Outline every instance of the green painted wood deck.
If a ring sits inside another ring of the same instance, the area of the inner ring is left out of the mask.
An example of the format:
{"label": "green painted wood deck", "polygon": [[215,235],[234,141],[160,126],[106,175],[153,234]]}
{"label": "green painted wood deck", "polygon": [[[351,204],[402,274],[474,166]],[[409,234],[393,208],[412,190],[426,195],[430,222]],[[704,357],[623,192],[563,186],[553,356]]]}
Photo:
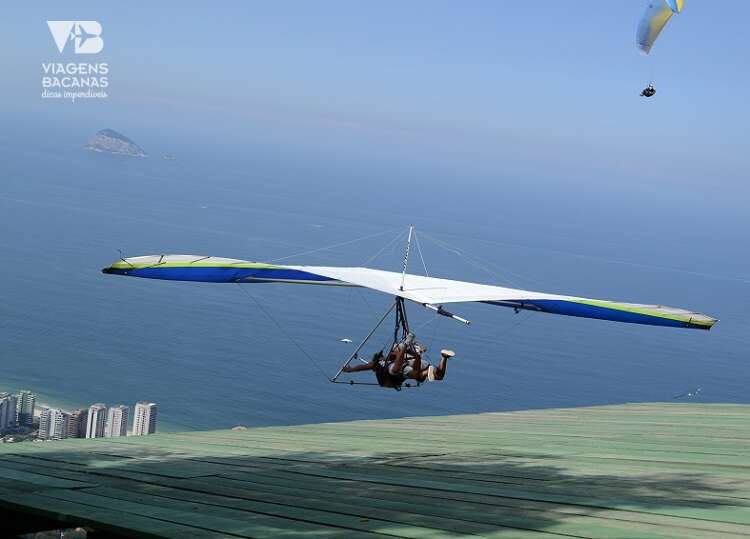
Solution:
{"label": "green painted wood deck", "polygon": [[461,537],[635,539],[750,538],[750,405],[644,404],[264,428],[164,434],[140,437],[0,445],[0,508],[33,520],[33,515],[129,537],[204,538],[232,537],[449,538]]}

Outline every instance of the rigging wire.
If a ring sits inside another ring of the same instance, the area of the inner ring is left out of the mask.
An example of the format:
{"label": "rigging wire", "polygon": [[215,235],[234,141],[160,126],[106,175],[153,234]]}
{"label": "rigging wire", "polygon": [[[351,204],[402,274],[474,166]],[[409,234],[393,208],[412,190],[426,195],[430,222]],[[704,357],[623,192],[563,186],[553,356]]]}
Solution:
{"label": "rigging wire", "polygon": [[[431,336],[430,336],[428,348],[432,348],[437,337],[438,329],[440,327],[443,317],[436,313],[435,314],[436,322],[433,327],[433,331]],[[447,294],[447,288],[443,288],[440,304],[442,304],[446,294]]]}
{"label": "rigging wire", "polygon": [[[405,232],[400,230],[397,235],[381,248],[377,252],[362,263],[361,266],[366,267],[380,256],[383,252],[397,243],[403,236]],[[355,290],[356,290],[362,300],[368,309],[372,309],[372,306],[363,293],[360,287],[350,287],[347,297],[347,302],[344,311],[351,313],[350,307],[351,305],[351,300]]]}
{"label": "rigging wire", "polygon": [[491,276],[499,279],[513,286],[519,286],[509,275],[533,285],[534,281],[506,269],[502,270],[490,261],[482,259],[478,257],[465,254],[463,250],[448,243],[424,233],[422,233],[423,236],[434,243],[438,246],[450,252],[463,259],[471,265],[485,272]]}
{"label": "rigging wire", "polygon": [[256,305],[277,327],[282,334],[307,358],[328,381],[331,381],[331,379],[313,356],[308,353],[286,330],[280,322],[259,302],[257,298],[244,288],[241,283],[236,283],[239,287]]}
{"label": "rigging wire", "polygon": [[430,316],[427,320],[418,325],[413,331],[416,335],[419,331],[423,329],[437,320],[438,320],[439,314],[438,316],[436,312],[435,314]]}
{"label": "rigging wire", "polygon": [[415,230],[414,235],[415,241],[417,248],[418,253],[420,257],[425,273],[425,274],[428,278],[430,276],[426,266],[418,236]]}
{"label": "rigging wire", "polygon": [[384,252],[390,247],[397,243],[407,232],[402,229],[394,238],[372,256],[363,262],[361,266],[366,266],[370,264],[376,260]]}
{"label": "rigging wire", "polygon": [[[314,357],[303,348],[299,343],[259,300],[244,287],[239,286],[243,293],[247,295],[260,310],[277,328],[282,335],[324,376],[327,381],[336,381],[327,375],[323,368]],[[472,265],[495,277],[510,281],[506,277],[491,269],[492,263],[484,264],[480,261],[463,253],[461,249],[424,233],[426,238],[442,248],[449,251],[462,258]],[[382,235],[393,230],[391,229],[337,244],[271,260],[273,262],[307,254],[333,249]],[[364,266],[370,264],[390,248],[392,250],[397,243],[407,233],[402,230],[384,246],[364,262]],[[434,322],[432,334],[429,339],[428,349],[431,349],[434,344],[441,321],[441,317],[436,313],[433,317],[418,326],[417,331],[422,329]],[[425,275],[429,277],[429,272],[423,254],[419,238],[415,232],[414,237],[418,253],[424,269]],[[360,288],[356,287],[358,292],[367,306],[371,307]],[[528,316],[523,316],[510,328],[512,329],[524,322]],[[238,286],[242,284],[238,282]]]}
{"label": "rigging wire", "polygon": [[269,262],[276,262],[300,256],[311,254],[322,251],[330,250],[352,244],[361,241],[383,235],[392,231],[395,229],[387,229],[389,230],[382,231],[351,240],[335,244],[314,249],[290,255],[270,260]]}
{"label": "rigging wire", "polygon": [[353,287],[352,290],[356,290],[365,304],[368,308],[372,309],[372,307],[371,303],[367,300],[365,295],[362,291],[362,287]]}
{"label": "rigging wire", "polygon": [[[481,270],[494,277],[502,280],[516,286],[511,279],[497,271],[493,271],[493,263],[465,254],[463,250],[446,242],[433,237],[427,234],[421,233],[428,239],[440,247],[451,252],[457,256],[464,259],[467,263]],[[516,321],[505,328],[506,337],[533,316],[530,311],[524,311],[516,314],[519,316]],[[430,340],[430,347],[436,337],[438,328],[438,324],[436,324],[433,329],[434,330]],[[508,273],[526,281],[533,282],[530,279],[522,277],[509,271]]]}
{"label": "rigging wire", "polygon": [[[437,335],[438,328],[440,324],[442,316],[441,317],[437,312],[425,323],[421,325],[418,329],[425,327],[430,323],[434,321],[433,330],[428,342],[427,347],[428,350],[432,349]],[[415,242],[417,247],[417,251],[420,257],[426,276],[430,276],[424,259],[419,238],[415,230]],[[445,287],[443,290],[443,296],[440,302],[442,304],[446,291]]]}
{"label": "rigging wire", "polygon": [[505,281],[510,282],[510,279],[497,273],[487,266],[478,261],[473,260],[473,258],[465,254],[462,249],[424,233],[422,233],[423,236],[438,246],[446,250],[463,259],[472,266],[481,270],[487,273],[493,277],[498,277]]}
{"label": "rigging wire", "polygon": [[[277,327],[279,331],[328,381],[332,380],[315,358],[302,347],[299,343],[257,298],[244,287],[240,286],[241,291],[246,294],[269,320]],[[442,248],[465,260],[469,264],[489,274],[502,280],[511,282],[506,276],[492,269],[493,264],[465,254],[463,250],[444,241],[423,233],[426,238]],[[303,252],[297,254],[271,260],[273,262],[344,246],[375,237],[383,235],[394,230],[390,229],[351,240]],[[374,261],[388,249],[392,251],[398,242],[408,231],[401,230],[396,236],[363,263],[364,267]],[[441,318],[437,313],[433,317],[421,324],[415,329],[420,330],[434,322],[432,334],[429,339],[428,348],[432,348],[440,326]],[[426,264],[418,235],[415,232],[414,237],[417,249],[425,274],[429,278],[429,271]],[[522,316],[511,328],[511,330],[527,320],[528,316]],[[371,307],[359,287],[355,287],[367,306]],[[522,313],[526,315],[530,313]]]}

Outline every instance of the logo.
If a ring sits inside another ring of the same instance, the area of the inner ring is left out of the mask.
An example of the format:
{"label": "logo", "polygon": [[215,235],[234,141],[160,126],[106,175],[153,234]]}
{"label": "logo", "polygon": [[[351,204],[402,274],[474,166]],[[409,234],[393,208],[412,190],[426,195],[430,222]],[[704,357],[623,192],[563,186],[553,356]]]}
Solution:
{"label": "logo", "polygon": [[104,43],[101,37],[102,27],[100,23],[96,21],[46,21],[59,52],[63,53],[69,41],[73,41],[74,45],[74,52],[77,54],[95,54],[102,51]]}
{"label": "logo", "polygon": [[[41,88],[42,86],[41,99],[62,99],[71,101],[104,98],[108,97],[110,67],[107,61],[92,62],[72,61],[61,62],[57,59],[42,63]],[[75,54],[97,54],[103,50],[102,27],[98,21],[47,21],[47,25],[60,54],[72,48]]]}

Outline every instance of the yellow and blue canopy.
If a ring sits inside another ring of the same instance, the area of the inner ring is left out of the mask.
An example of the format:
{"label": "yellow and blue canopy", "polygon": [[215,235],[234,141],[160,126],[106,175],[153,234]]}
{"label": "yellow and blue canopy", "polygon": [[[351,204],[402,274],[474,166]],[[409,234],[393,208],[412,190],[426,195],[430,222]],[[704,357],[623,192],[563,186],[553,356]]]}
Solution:
{"label": "yellow and blue canopy", "polygon": [[636,35],[636,42],[639,49],[645,54],[649,54],[654,43],[665,26],[672,16],[681,12],[684,4],[684,0],[649,0],[647,7],[639,23]]}

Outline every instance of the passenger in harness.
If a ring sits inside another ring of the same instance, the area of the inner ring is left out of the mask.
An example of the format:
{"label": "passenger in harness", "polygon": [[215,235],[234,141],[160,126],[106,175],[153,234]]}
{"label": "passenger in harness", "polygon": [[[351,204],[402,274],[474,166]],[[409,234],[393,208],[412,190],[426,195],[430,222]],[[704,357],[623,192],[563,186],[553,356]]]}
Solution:
{"label": "passenger in harness", "polygon": [[443,379],[446,372],[448,359],[456,355],[453,351],[445,349],[441,351],[441,361],[436,367],[423,360],[422,355],[427,349],[420,344],[416,343],[413,333],[408,333],[402,341],[394,345],[386,357],[381,351],[374,355],[370,362],[354,366],[346,365],[341,372],[352,373],[373,370],[380,386],[398,389],[409,379],[414,380],[421,384],[426,381],[437,381]]}

